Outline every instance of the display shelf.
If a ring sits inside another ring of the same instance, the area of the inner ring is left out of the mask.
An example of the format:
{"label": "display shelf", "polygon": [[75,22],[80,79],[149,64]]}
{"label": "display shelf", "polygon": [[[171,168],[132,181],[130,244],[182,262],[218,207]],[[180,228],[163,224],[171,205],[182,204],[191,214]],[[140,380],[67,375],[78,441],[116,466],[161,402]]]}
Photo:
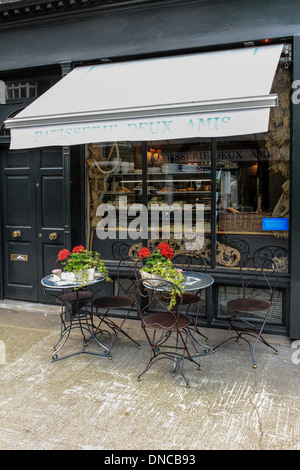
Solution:
{"label": "display shelf", "polygon": [[[142,202],[147,205],[148,212],[156,210],[164,214],[163,204],[180,204],[183,208],[185,204],[192,205],[192,210],[194,214],[197,209],[196,204],[203,204],[206,224],[210,224],[211,215],[211,175],[210,171],[195,172],[179,171],[161,172],[149,170],[147,176],[147,181],[143,183],[142,172],[133,171],[126,173],[112,173],[107,177],[105,182],[107,190],[102,192],[98,199],[103,203],[112,204],[119,215],[119,211],[128,208],[139,210],[139,206]],[[127,204],[119,206],[119,198],[127,196]],[[132,220],[136,216],[128,216],[128,220]],[[117,188],[124,189],[118,191]],[[145,193],[142,192],[147,188]]]}

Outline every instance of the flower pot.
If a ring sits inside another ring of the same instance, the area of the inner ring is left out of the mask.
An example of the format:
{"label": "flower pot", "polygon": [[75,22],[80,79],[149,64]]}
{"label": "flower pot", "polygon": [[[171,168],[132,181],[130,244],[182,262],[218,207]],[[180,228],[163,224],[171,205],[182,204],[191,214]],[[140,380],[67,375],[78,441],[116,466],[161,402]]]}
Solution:
{"label": "flower pot", "polygon": [[74,273],[76,280],[76,281],[81,282],[84,280],[84,270],[80,270],[76,272],[74,272]]}
{"label": "flower pot", "polygon": [[82,270],[78,270],[80,271],[74,273],[77,281],[80,282],[86,282],[94,280],[95,276],[95,266],[94,268],[90,268]]}
{"label": "flower pot", "polygon": [[160,275],[154,274],[147,272],[146,272],[141,269],[140,272],[139,270],[142,279],[151,280],[151,279],[155,279],[155,281],[153,281],[145,283],[146,285],[153,286],[158,286],[161,282],[157,279],[163,279]]}
{"label": "flower pot", "polygon": [[73,282],[76,281],[75,273],[71,272],[62,272],[60,277],[61,279],[61,280]]}
{"label": "flower pot", "polygon": [[95,267],[91,268],[85,270],[86,275],[84,276],[86,279],[86,280],[90,281],[94,280],[95,276]]}

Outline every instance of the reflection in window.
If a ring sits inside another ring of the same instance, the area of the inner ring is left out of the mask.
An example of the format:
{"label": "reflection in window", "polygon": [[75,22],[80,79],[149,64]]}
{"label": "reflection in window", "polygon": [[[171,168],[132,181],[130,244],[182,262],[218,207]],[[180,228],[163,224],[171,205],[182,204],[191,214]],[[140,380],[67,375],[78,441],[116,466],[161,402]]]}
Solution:
{"label": "reflection in window", "polygon": [[[99,245],[98,251],[105,254],[105,259],[118,259],[125,255],[136,255],[145,239],[150,249],[154,249],[161,241],[169,242],[175,252],[193,249],[206,257],[206,261],[210,264],[211,210],[211,178],[210,141],[187,140],[148,142],[147,161],[147,171],[143,173],[141,142],[126,142],[95,144],[89,145],[87,151],[88,187],[89,191],[88,210],[89,236],[90,242]],[[108,204],[116,214],[116,224],[105,228],[106,232],[111,229],[110,236],[97,241],[99,225],[108,221],[106,212],[101,212]],[[126,222],[120,219],[125,216]]]}
{"label": "reflection in window", "polygon": [[279,67],[273,85],[273,92],[278,94],[279,106],[270,110],[269,133],[239,137],[219,139],[217,143],[216,199],[217,203],[217,237],[219,244],[217,250],[221,251],[226,248],[234,253],[235,261],[231,262],[231,267],[238,267],[238,258],[260,252],[268,253],[277,262],[279,269],[283,272],[288,271],[288,228],[289,206],[290,125],[289,118],[289,70]]}

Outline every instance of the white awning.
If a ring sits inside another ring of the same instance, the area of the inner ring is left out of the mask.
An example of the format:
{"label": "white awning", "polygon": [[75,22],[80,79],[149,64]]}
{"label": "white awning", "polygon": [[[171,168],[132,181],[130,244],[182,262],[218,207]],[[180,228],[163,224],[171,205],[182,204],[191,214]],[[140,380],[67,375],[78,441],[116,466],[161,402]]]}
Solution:
{"label": "white awning", "polygon": [[13,118],[5,120],[5,127],[11,129],[11,149],[39,147],[59,145],[64,146],[96,142],[158,140],[200,137],[221,137],[266,132],[268,128],[270,106],[277,106],[277,96],[269,94],[282,50],[282,45],[274,45],[215,52],[184,55],[179,56],[77,67],[44,94]]}

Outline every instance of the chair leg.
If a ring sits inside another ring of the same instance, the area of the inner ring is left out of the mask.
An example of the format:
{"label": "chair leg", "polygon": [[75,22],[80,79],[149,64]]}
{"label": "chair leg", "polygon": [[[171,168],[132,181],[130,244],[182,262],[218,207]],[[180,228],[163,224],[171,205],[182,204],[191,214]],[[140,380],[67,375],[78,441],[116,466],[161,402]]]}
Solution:
{"label": "chair leg", "polygon": [[[201,370],[201,365],[196,362],[190,354],[186,343],[180,330],[176,332],[176,346],[172,348],[174,348],[174,352],[166,351],[161,350],[165,342],[169,339],[171,335],[171,331],[164,332],[163,331],[158,339],[156,339],[156,330],[153,331],[152,337],[151,339],[146,329],[147,328],[142,327],[144,331],[149,343],[151,352],[149,360],[145,368],[139,375],[137,379],[139,381],[141,380],[141,376],[150,369],[153,364],[162,359],[167,359],[171,360],[174,364],[173,371],[172,375],[175,376],[178,370],[179,370],[186,384],[186,387],[189,388],[190,386],[186,378],[184,370],[184,361],[187,360],[197,365],[199,370]],[[181,342],[183,346],[179,345],[179,339]],[[188,335],[188,332],[186,332],[186,339]],[[184,350],[181,354],[180,349]]]}
{"label": "chair leg", "polygon": [[272,349],[275,353],[275,355],[278,355],[279,353],[277,349],[273,347],[270,343],[268,343],[262,335],[262,332],[264,328],[269,312],[270,311],[268,311],[262,326],[261,325],[261,329],[259,331],[254,327],[257,333],[257,336],[252,349],[252,354],[253,368],[256,368],[256,365],[254,355],[255,349],[258,342],[259,341],[260,341],[268,347]]}
{"label": "chair leg", "polygon": [[232,331],[233,327],[233,321],[234,317],[229,317],[226,319],[229,323],[229,328],[228,328],[224,338],[220,343],[213,347],[213,353],[215,353],[216,349],[217,349],[231,339],[233,339],[233,337],[228,338],[230,332]]}
{"label": "chair leg", "polygon": [[[123,326],[130,313],[131,312],[133,307],[131,307],[131,308],[126,315],[120,325],[117,325],[114,321],[107,317],[110,309],[107,309],[105,313],[102,315],[98,314],[98,308],[97,306],[96,313],[95,317],[96,316],[99,318],[100,322],[97,328],[99,329],[100,325],[103,323],[110,328],[113,332],[113,333],[109,347],[110,354],[111,354],[111,350],[114,342],[119,333],[121,333],[134,343],[137,345],[138,349],[142,349],[139,343],[131,337],[128,333],[124,331]],[[99,331],[106,332],[111,336],[110,333],[105,330],[101,330]]]}
{"label": "chair leg", "polygon": [[[255,355],[255,349],[259,340],[268,347],[274,350],[277,356],[279,351],[266,341],[262,334],[269,313],[269,309],[266,314],[262,325],[259,331],[255,326],[255,325],[242,318],[238,317],[238,312],[235,312],[235,315],[232,317],[228,317],[227,320],[229,323],[229,329],[228,329],[224,339],[216,346],[214,347],[213,352],[219,347],[223,345],[226,342],[232,339],[236,339],[237,343],[241,338],[248,343],[250,350],[253,366],[254,370],[256,368]],[[248,328],[237,327],[234,323],[237,319],[248,326]],[[247,335],[256,338],[252,347],[251,344],[243,335]],[[228,338],[229,333],[233,330],[237,335]]]}

